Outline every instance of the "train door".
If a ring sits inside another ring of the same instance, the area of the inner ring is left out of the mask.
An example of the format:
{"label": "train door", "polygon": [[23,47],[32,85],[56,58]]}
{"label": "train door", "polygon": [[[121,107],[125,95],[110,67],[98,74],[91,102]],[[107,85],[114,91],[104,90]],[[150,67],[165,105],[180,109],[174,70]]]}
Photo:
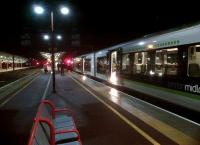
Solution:
{"label": "train door", "polygon": [[117,51],[113,51],[112,53],[111,51],[111,68],[110,72],[111,72],[110,76],[110,80],[112,83],[116,83],[117,81]]}
{"label": "train door", "polygon": [[188,52],[188,76],[193,77],[200,77],[200,45],[197,45],[189,47]]}
{"label": "train door", "polygon": [[82,61],[82,73],[86,72],[85,71],[85,58],[83,56]]}

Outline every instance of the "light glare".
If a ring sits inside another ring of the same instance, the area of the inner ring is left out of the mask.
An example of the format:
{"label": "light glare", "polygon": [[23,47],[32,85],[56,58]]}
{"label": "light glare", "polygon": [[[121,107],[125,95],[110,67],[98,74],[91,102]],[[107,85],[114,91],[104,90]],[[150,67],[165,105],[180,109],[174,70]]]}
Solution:
{"label": "light glare", "polygon": [[66,15],[69,14],[69,9],[66,7],[62,7],[60,10],[62,14]]}
{"label": "light glare", "polygon": [[45,40],[49,40],[49,36],[48,35],[44,35],[43,37]]}
{"label": "light glare", "polygon": [[83,76],[82,79],[84,82],[86,80],[86,76]]}
{"label": "light glare", "polygon": [[142,42],[137,43],[140,45],[144,45],[146,43]]}
{"label": "light glare", "polygon": [[62,36],[61,35],[57,35],[57,39],[60,40],[62,39]]}
{"label": "light glare", "polygon": [[39,6],[40,5],[35,5],[34,8],[34,12],[37,14],[43,14],[44,12],[44,11],[43,7]]}

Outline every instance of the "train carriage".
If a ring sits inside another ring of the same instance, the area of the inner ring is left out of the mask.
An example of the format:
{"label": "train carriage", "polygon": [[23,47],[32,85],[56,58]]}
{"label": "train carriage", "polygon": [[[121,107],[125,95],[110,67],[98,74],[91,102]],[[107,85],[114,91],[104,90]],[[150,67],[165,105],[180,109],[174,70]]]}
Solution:
{"label": "train carriage", "polygon": [[100,78],[110,82],[114,84],[121,84],[123,79],[125,80],[128,79],[161,85],[165,87],[181,90],[194,93],[200,94],[200,24],[193,26],[169,32],[152,35],[148,35],[142,38],[124,43],[100,50],[96,52],[77,57],[75,60],[79,58],[81,63],[78,70],[76,66],[75,69],[82,73]]}

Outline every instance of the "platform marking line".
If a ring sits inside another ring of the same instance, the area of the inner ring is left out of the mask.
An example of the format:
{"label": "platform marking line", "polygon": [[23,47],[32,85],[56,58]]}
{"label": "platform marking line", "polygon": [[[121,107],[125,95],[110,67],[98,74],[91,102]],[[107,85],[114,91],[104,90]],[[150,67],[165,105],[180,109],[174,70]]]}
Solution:
{"label": "platform marking line", "polygon": [[48,82],[42,97],[42,100],[45,100],[46,99],[46,95],[49,89],[50,84],[52,75],[50,75]]}
{"label": "platform marking line", "polygon": [[10,97],[4,101],[4,102],[0,104],[0,109],[2,107],[15,97],[15,96],[26,88],[34,81],[38,78],[38,77],[39,75],[35,77],[37,78],[35,78],[29,82],[24,86],[17,91],[13,94],[10,96],[12,97]]}
{"label": "platform marking line", "polygon": [[70,76],[70,78],[71,78],[78,84],[88,92],[92,95],[98,100],[102,103],[108,108],[121,119],[126,123],[132,128],[136,131],[146,139],[154,145],[160,145],[160,143],[159,143],[154,139],[146,133],[141,129],[134,124],[128,119],[120,113],[115,109],[112,107],[107,103],[101,99],[95,94],[88,89],[76,80]]}

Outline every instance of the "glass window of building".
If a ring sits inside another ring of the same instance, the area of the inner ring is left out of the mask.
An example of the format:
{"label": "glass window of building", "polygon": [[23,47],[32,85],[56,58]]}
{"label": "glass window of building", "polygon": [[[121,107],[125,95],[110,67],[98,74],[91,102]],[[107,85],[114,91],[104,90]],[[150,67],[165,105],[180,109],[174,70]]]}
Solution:
{"label": "glass window of building", "polygon": [[195,46],[190,46],[188,49],[188,75],[191,77],[200,77],[200,45],[193,45]]}

